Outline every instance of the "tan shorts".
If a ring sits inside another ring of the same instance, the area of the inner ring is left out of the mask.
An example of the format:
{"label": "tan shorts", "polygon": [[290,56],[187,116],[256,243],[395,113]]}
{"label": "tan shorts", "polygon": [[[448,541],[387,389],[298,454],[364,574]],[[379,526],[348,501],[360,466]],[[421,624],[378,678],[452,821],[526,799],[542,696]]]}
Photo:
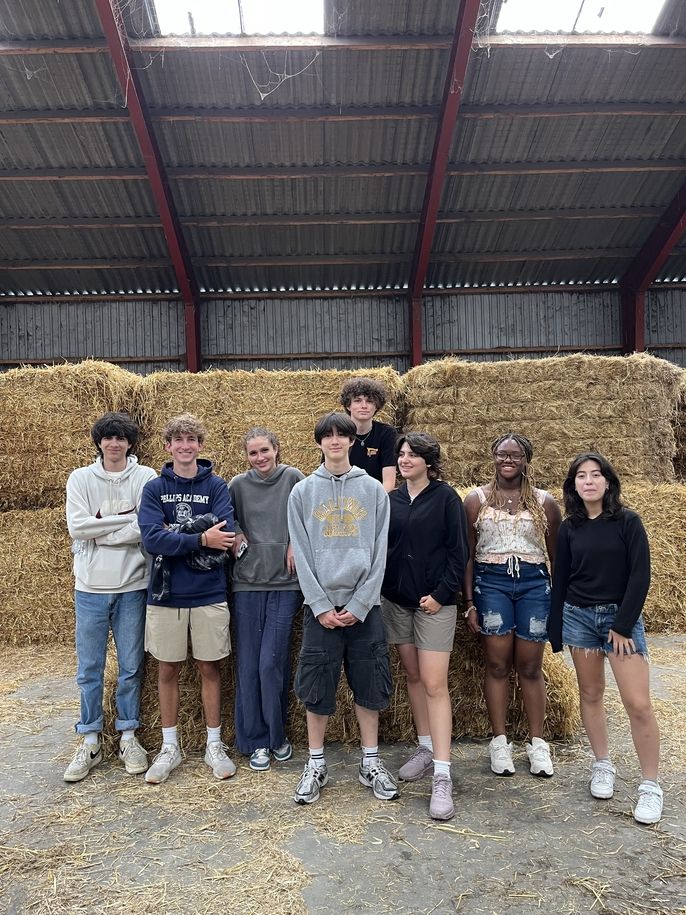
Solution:
{"label": "tan shorts", "polygon": [[188,651],[188,636],[190,631],[192,655],[196,660],[211,661],[219,660],[229,655],[231,650],[229,626],[230,618],[227,602],[189,608],[177,608],[148,605],[146,609],[145,647],[158,661],[177,662],[186,660]]}
{"label": "tan shorts", "polygon": [[457,605],[443,605],[436,614],[430,615],[420,609],[403,607],[382,597],[381,607],[389,644],[412,644],[423,650],[448,652],[452,650],[457,618]]}

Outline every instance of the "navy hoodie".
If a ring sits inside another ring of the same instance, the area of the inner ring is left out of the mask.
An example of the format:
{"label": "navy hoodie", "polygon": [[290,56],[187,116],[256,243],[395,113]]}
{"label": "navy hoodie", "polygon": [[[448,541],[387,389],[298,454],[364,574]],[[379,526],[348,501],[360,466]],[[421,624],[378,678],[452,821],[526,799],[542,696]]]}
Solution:
{"label": "navy hoodie", "polygon": [[180,523],[190,518],[210,513],[227,522],[225,530],[234,531],[234,514],[226,482],[212,471],[213,465],[208,459],[197,459],[197,475],[190,479],[178,476],[174,473],[172,461],[165,464],[159,476],[144,487],[138,518],[144,546],[149,554],[169,557],[171,596],[163,603],[153,599],[149,588],[148,603],[173,607],[193,607],[225,602],[227,587],[225,570],[223,566],[207,571],[191,569],[186,562],[186,555],[198,549],[198,534],[184,534],[169,530],[168,525]]}

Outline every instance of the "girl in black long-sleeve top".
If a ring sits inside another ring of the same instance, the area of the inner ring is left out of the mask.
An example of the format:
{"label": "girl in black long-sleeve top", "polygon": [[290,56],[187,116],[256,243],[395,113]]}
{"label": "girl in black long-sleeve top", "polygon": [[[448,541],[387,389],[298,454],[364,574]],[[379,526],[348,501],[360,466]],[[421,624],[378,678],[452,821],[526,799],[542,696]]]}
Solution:
{"label": "girl in black long-sleeve top", "polygon": [[640,823],[658,823],[662,812],[662,792],[657,783],[659,756],[659,732],[650,699],[646,641],[641,613],[650,583],[650,557],[647,537],[639,515],[622,506],[619,479],[609,462],[599,454],[590,452],[579,455],[572,463],[563,486],[566,514],[558,535],[549,631],[553,651],[560,651],[565,643],[570,649],[578,678],[582,719],[595,757],[590,785],[591,795],[604,800],[613,796],[615,769],[609,757],[604,695],[605,682],[604,659],[608,658],[625,708],[629,716],[633,740],[643,775],[633,816]]}

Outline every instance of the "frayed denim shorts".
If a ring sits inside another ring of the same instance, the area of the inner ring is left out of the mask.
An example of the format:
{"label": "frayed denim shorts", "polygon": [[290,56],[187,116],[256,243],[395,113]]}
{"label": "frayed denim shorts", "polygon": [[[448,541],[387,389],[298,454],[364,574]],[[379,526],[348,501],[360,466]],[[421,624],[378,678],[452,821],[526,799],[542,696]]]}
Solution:
{"label": "frayed denim shorts", "polygon": [[481,631],[484,635],[504,635],[514,631],[517,637],[528,641],[547,642],[547,623],[550,609],[551,595],[550,577],[545,564],[536,564],[520,561],[501,564],[474,562],[474,603],[478,612]]}
{"label": "frayed denim shorts", "polygon": [[[613,646],[608,640],[609,631],[613,626],[619,605],[613,603],[581,608],[565,602],[563,609],[562,639],[564,644],[571,648],[580,648],[589,651],[601,651],[606,655],[613,653]],[[648,651],[642,615],[633,627],[631,635],[635,648],[635,653],[647,659]]]}

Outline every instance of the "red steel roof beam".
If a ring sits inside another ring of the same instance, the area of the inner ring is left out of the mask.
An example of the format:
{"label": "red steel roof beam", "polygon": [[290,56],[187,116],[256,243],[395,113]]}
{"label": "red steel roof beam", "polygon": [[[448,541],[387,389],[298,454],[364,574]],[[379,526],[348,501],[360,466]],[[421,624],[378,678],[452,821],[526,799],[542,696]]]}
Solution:
{"label": "red steel roof beam", "polygon": [[184,305],[186,340],[186,366],[188,371],[197,372],[201,367],[201,355],[198,310],[198,290],[193,275],[191,263],[174,206],[161,155],[151,127],[150,117],[135,67],[118,0],[96,0],[96,4],[111,57],[136,136],[140,146],[152,191],[158,207],[167,244]]}
{"label": "red steel roof beam", "polygon": [[627,353],[645,350],[645,292],[653,282],[679,240],[686,230],[686,183],[684,183],[661,217],[646,241],[619,281],[622,306],[622,344],[623,352]]}
{"label": "red steel roof beam", "polygon": [[409,282],[411,342],[411,365],[417,365],[422,363],[421,299],[427,273],[438,213],[446,172],[450,147],[462,96],[462,92],[481,0],[462,0],[457,16],[448,69],[427,183]]}

